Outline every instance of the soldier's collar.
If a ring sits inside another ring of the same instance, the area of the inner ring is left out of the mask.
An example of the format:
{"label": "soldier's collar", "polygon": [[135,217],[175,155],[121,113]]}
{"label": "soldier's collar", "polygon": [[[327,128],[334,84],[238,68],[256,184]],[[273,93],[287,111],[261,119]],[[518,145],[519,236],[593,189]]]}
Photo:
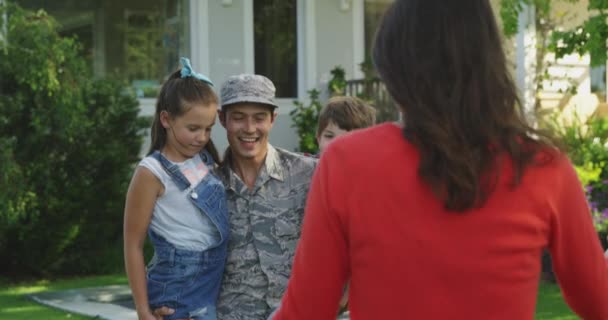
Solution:
{"label": "soldier's collar", "polygon": [[231,167],[232,153],[230,147],[228,147],[225,152],[223,161],[220,170],[223,177],[224,184],[227,189],[231,189],[236,191],[237,182],[235,177],[236,173],[235,174]]}
{"label": "soldier's collar", "polygon": [[[284,181],[284,173],[285,169],[283,168],[279,152],[270,144],[268,144],[268,149],[264,164],[260,170],[259,175],[266,175],[269,177],[279,181]],[[231,168],[232,152],[228,147],[225,153],[223,164],[221,170],[223,171],[224,179],[227,188],[235,190],[237,183],[234,170]]]}
{"label": "soldier's collar", "polygon": [[268,151],[266,156],[265,163],[266,170],[268,175],[273,178],[282,182],[284,179],[284,169],[282,165],[281,160],[279,153],[272,145],[268,144]]}

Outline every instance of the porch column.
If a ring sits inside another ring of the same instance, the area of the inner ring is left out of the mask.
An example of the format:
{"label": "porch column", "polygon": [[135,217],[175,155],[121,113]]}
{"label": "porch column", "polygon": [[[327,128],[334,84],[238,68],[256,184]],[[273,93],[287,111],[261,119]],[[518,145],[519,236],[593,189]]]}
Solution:
{"label": "porch column", "polygon": [[364,75],[359,65],[360,63],[364,62],[365,58],[365,13],[364,0],[352,0],[352,5],[353,25],[352,29],[353,41],[353,70],[352,74],[354,79],[362,79]]}
{"label": "porch column", "polygon": [[190,0],[189,2],[190,46],[190,56],[194,70],[210,70],[209,34],[209,0]]}
{"label": "porch column", "polygon": [[[306,80],[302,82],[305,87],[301,87],[301,92],[298,92],[299,97],[307,97],[306,91],[313,88],[316,88],[318,84],[317,76],[317,45],[316,22],[316,2],[319,0],[298,0],[298,8],[302,8],[302,14],[297,16],[303,18],[303,57],[302,55],[303,63],[297,64],[305,70],[302,70]],[[298,33],[298,37],[300,37],[300,33]],[[299,80],[303,78],[300,76]]]}
{"label": "porch column", "polygon": [[522,3],[523,8],[519,15],[518,22],[518,32],[516,38],[516,80],[520,95],[524,114],[531,124],[535,123],[534,109],[536,102],[536,39],[535,16],[535,6]]}

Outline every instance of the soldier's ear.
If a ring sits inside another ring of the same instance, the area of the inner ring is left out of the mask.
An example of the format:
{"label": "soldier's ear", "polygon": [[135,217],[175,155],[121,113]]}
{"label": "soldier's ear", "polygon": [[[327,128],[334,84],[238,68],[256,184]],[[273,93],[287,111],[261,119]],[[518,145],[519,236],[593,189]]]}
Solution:
{"label": "soldier's ear", "polygon": [[225,128],[226,128],[226,112],[221,110],[219,112],[219,117],[221,125]]}
{"label": "soldier's ear", "polygon": [[271,124],[274,124],[275,120],[278,115],[278,112],[275,111],[271,113]]}

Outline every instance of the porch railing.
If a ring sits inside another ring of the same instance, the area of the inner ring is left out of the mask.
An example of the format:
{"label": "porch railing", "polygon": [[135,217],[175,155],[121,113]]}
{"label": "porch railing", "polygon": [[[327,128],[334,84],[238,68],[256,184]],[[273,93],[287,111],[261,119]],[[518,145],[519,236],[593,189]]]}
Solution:
{"label": "porch railing", "polygon": [[358,97],[370,102],[376,109],[376,117],[378,123],[390,121],[395,121],[399,120],[399,114],[398,109],[388,92],[383,82],[377,78],[372,79],[360,79],[348,80],[344,92],[345,95]]}

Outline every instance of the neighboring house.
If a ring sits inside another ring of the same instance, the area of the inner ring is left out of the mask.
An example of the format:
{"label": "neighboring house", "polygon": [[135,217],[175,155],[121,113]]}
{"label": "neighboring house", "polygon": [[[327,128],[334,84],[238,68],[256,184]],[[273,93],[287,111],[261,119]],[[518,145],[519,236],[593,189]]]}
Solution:
{"label": "neighboring house", "polygon": [[[545,50],[547,43],[543,43],[541,37],[542,31],[537,29],[534,7],[525,6],[519,18],[519,31],[517,35],[506,43],[506,50],[510,59],[514,66],[515,78],[522,92],[524,106],[528,114],[544,114],[557,112],[563,120],[570,121],[575,114],[583,121],[593,114],[603,114],[606,107],[606,66],[590,67],[590,58],[588,54],[582,56],[577,54],[569,55],[557,60],[554,54]],[[542,21],[547,24],[549,30],[569,31],[582,24],[589,16],[588,8],[589,0],[580,0],[576,1],[551,1],[551,12],[547,21]],[[490,0],[498,13],[500,0]]]}
{"label": "neighboring house", "polygon": [[[539,104],[542,109],[556,109],[564,119],[572,119],[575,115],[584,120],[595,113],[603,113],[601,109],[605,109],[606,93],[606,65],[595,67],[590,67],[590,58],[589,54],[582,55],[574,54],[556,60],[554,54],[545,55],[545,64],[550,66],[547,69],[547,78],[542,81],[542,86],[538,93]],[[556,2],[553,6],[552,17],[557,23],[558,30],[571,30],[580,25],[589,17],[588,6],[590,0],[580,0],[574,3]]]}
{"label": "neighboring house", "polygon": [[[56,1],[34,0],[11,0],[28,9],[43,9],[55,17],[62,26],[61,32],[66,35],[76,35],[83,42],[84,52],[96,77],[118,74],[127,78],[139,96],[143,115],[153,114],[156,94],[159,86],[170,73],[177,69],[180,56],[189,56],[195,69],[210,76],[218,90],[223,81],[230,75],[241,73],[258,73],[266,75],[276,83],[279,106],[279,115],[270,139],[275,145],[294,150],[298,144],[298,138],[291,124],[290,111],[294,109],[293,100],[307,101],[307,91],[314,88],[323,89],[330,78],[329,70],[338,65],[344,68],[347,79],[363,77],[358,64],[364,60],[380,15],[392,0],[70,0]],[[213,132],[213,139],[220,148],[227,146],[224,130],[217,124]]]}

